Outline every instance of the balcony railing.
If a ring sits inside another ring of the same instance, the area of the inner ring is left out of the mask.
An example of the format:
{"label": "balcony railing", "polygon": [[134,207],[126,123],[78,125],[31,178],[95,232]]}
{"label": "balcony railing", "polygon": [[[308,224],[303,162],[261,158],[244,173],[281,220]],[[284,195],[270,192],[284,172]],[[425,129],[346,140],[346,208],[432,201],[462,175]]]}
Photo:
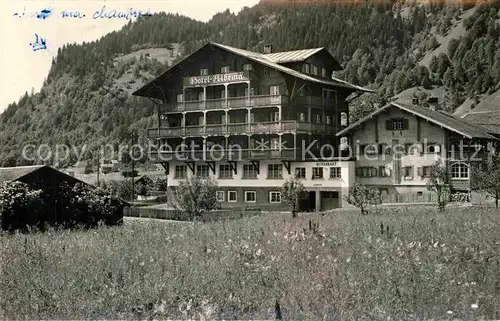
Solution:
{"label": "balcony railing", "polygon": [[167,113],[187,111],[207,110],[233,109],[251,107],[269,107],[288,104],[288,96],[282,95],[262,95],[258,96],[247,96],[213,99],[190,101],[186,101],[178,103],[163,105]]}
{"label": "balcony railing", "polygon": [[190,136],[217,135],[222,135],[226,134],[230,135],[247,134],[266,134],[282,132],[292,132],[321,133],[335,133],[335,129],[332,125],[305,123],[292,120],[287,120],[280,122],[268,122],[246,123],[212,124],[182,127],[153,129],[148,129],[148,138],[167,137]]}

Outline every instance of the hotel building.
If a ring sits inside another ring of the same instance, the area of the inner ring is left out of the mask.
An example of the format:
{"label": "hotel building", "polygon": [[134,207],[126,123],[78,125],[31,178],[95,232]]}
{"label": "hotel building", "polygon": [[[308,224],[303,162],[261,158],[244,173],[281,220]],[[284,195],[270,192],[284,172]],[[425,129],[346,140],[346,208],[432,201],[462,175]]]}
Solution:
{"label": "hotel building", "polygon": [[[167,174],[169,188],[174,188],[189,175],[217,178],[220,190],[217,194],[224,207],[258,207],[264,209],[284,208],[279,190],[285,180],[293,175],[301,178],[309,196],[300,205],[301,210],[322,211],[347,205],[343,197],[356,181],[380,187],[381,192],[390,195],[401,193],[421,193],[425,187],[425,180],[416,179],[408,183],[408,161],[413,167],[412,175],[417,176],[427,164],[421,163],[418,157],[402,157],[400,162],[368,160],[345,149],[359,141],[363,144],[379,144],[419,142],[428,134],[433,143],[453,144],[455,137],[462,137],[484,146],[497,139],[478,126],[468,125],[469,131],[464,131],[462,121],[452,123],[443,121],[447,116],[439,112],[417,107],[406,107],[395,104],[388,105],[359,122],[349,125],[349,100],[370,90],[332,77],[332,73],[343,68],[325,48],[320,48],[274,53],[271,46],[265,46],[262,54],[210,42],[138,90],[133,94],[161,101],[158,110],[158,127],[148,129],[148,138],[159,148],[151,152],[150,157],[163,165]],[[382,165],[388,168],[382,172]]]}

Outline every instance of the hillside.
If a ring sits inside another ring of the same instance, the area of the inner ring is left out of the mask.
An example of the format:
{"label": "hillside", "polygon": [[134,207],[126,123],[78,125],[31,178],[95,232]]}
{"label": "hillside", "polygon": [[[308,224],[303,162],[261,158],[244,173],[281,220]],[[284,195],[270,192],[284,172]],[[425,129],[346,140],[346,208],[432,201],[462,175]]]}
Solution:
{"label": "hillside", "polygon": [[[139,133],[139,143],[145,143],[145,129],[156,124],[155,103],[143,98],[132,97],[130,93],[209,40],[259,52],[264,43],[272,43],[275,51],[324,46],[341,62],[344,69],[337,76],[350,82],[376,89],[377,94],[363,96],[352,104],[352,121],[406,90],[413,96],[413,91],[436,90],[442,93],[446,110],[451,111],[469,99],[477,102],[500,88],[500,6],[498,2],[472,6],[448,6],[431,1],[425,5],[411,1],[388,1],[384,4],[361,1],[359,5],[340,6],[313,4],[291,1],[280,3],[273,1],[263,1],[252,8],[245,8],[239,13],[221,12],[205,23],[182,16],[164,13],[143,17],[96,41],[79,45],[69,44],[59,49],[43,87],[39,93],[27,93],[18,101],[9,105],[0,117],[0,165],[7,166],[34,163],[22,159],[21,151],[26,144],[66,144],[86,147],[86,151],[95,151],[101,144],[129,142],[131,130]],[[38,159],[36,163],[52,163],[54,159],[47,157],[45,161]],[[86,153],[86,158],[91,158],[93,153]],[[439,44],[437,38],[446,42]]]}

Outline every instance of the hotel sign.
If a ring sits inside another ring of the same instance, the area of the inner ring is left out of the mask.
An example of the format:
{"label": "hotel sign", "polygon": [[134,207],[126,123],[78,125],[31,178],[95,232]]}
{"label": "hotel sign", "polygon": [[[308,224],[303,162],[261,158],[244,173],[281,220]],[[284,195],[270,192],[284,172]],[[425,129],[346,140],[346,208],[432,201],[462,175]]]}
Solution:
{"label": "hotel sign", "polygon": [[337,162],[318,162],[317,164],[316,162],[316,167],[333,167],[337,166]]}
{"label": "hotel sign", "polygon": [[216,74],[203,76],[185,77],[184,80],[184,85],[187,86],[194,86],[194,87],[227,83],[248,81],[250,80],[248,72],[243,71],[241,72],[237,72],[221,74]]}

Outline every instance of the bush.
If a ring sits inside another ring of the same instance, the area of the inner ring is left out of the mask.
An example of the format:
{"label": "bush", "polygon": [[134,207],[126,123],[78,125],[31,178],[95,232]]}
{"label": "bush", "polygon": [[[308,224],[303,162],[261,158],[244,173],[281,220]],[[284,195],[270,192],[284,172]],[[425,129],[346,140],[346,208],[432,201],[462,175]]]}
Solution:
{"label": "bush", "polygon": [[25,231],[31,228],[43,230],[48,226],[59,226],[67,228],[86,227],[96,227],[101,222],[107,225],[114,225],[121,224],[123,216],[123,208],[125,204],[120,200],[111,196],[100,189],[93,189],[87,185],[77,184],[73,186],[62,184],[42,189],[19,182],[9,182],[0,186],[0,209],[1,229],[9,231],[20,230]]}
{"label": "bush", "polygon": [[39,219],[40,209],[43,203],[41,190],[31,190],[27,184],[20,182],[6,182],[0,186],[0,230],[14,230],[31,225],[36,225]]}
{"label": "bush", "polygon": [[350,187],[347,197],[345,198],[348,203],[360,209],[362,214],[368,213],[366,208],[371,204],[375,204],[379,203],[380,198],[376,190],[367,187],[359,184],[355,184],[354,186]]}

